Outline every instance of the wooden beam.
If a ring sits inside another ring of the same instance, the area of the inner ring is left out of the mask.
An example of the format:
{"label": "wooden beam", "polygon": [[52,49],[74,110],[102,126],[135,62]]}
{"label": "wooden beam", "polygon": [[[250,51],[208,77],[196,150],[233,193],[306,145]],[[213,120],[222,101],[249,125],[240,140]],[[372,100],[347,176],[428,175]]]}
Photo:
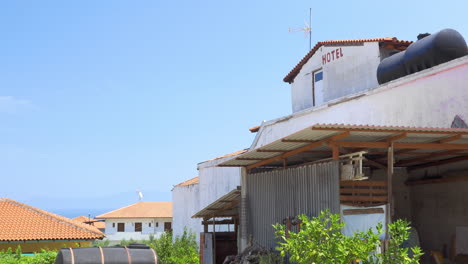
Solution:
{"label": "wooden beam", "polygon": [[260,160],[267,160],[264,158],[245,158],[239,157],[235,159],[238,160],[248,160],[246,161],[253,160],[251,161]]}
{"label": "wooden beam", "polygon": [[339,147],[336,145],[330,145],[330,146],[332,149],[332,157],[334,161],[339,160],[340,153],[339,151]]}
{"label": "wooden beam", "polygon": [[460,152],[460,150],[450,150],[446,151],[443,151],[430,154],[420,155],[422,156],[414,158],[402,160],[396,163],[397,167],[398,166],[402,165],[426,160],[431,158],[443,156],[452,155],[456,154]]}
{"label": "wooden beam", "polygon": [[388,138],[381,140],[381,142],[388,142],[388,143],[396,141],[404,138],[407,137],[407,133],[405,132],[394,136],[392,136]]}
{"label": "wooden beam", "polygon": [[419,180],[411,181],[407,181],[406,180],[405,185],[410,186],[428,184],[436,184],[440,183],[457,182],[468,181],[468,176],[457,176],[455,177],[440,178],[434,179]]}
{"label": "wooden beam", "polygon": [[459,139],[463,136],[459,134],[459,135],[452,136],[442,139],[437,142],[441,143],[445,143],[458,140]]}
{"label": "wooden beam", "polygon": [[312,143],[317,141],[314,140],[297,140],[287,139],[283,139],[280,141],[287,143]]}
{"label": "wooden beam", "polygon": [[468,160],[468,156],[460,156],[458,157],[452,158],[438,161],[432,162],[427,163],[413,166],[408,167],[408,170],[413,170],[430,167],[443,165],[452,163],[457,162]]}
{"label": "wooden beam", "polygon": [[394,144],[397,144],[392,142],[388,149],[387,153],[388,158],[387,163],[387,191],[388,189],[387,198],[388,205],[387,208],[387,216],[386,214],[387,219],[386,223],[388,224],[392,222],[392,217],[391,213],[393,210],[393,204],[392,200],[393,194],[393,183],[394,163]]}
{"label": "wooden beam", "polygon": [[406,130],[400,129],[402,130],[394,129],[377,129],[357,128],[353,127],[347,128],[326,128],[312,127],[312,130],[316,130],[337,131],[345,131],[356,132],[385,133],[403,133],[424,134],[445,135],[458,135],[456,134],[464,135],[468,135],[468,132],[452,131],[430,131],[410,130]]}
{"label": "wooden beam", "polygon": [[260,149],[255,150],[258,152],[275,152],[279,153],[288,152],[285,150],[270,150],[264,149],[266,150]]}
{"label": "wooden beam", "polygon": [[[468,144],[452,144],[430,143],[401,143],[395,142],[393,144],[395,149],[423,149],[456,150],[468,150]],[[341,147],[353,147],[376,148],[387,148],[389,143],[383,142],[362,142],[354,141],[350,142],[344,141],[337,141],[333,143]]]}
{"label": "wooden beam", "polygon": [[246,167],[247,171],[248,170],[262,166],[278,160],[283,159],[296,154],[315,148],[320,146],[325,143],[326,143],[347,137],[350,135],[350,132],[344,132],[339,134],[338,134],[312,143],[302,147],[286,152],[282,154],[266,160],[259,162],[253,164]]}
{"label": "wooden beam", "polygon": [[385,196],[358,196],[344,195],[340,195],[340,201],[347,202],[387,202],[388,198]]}
{"label": "wooden beam", "polygon": [[343,210],[343,215],[354,215],[371,214],[383,214],[384,212],[383,208],[370,208],[368,209],[349,209]]}
{"label": "wooden beam", "polygon": [[[232,219],[225,219],[223,220],[216,220],[214,223],[214,224],[233,224],[236,222]],[[208,225],[213,224],[213,222],[214,221],[202,221],[203,226],[204,225]]]}
{"label": "wooden beam", "polygon": [[454,149],[461,150],[468,150],[468,144],[454,144],[434,143],[400,143],[396,142],[398,143],[394,143],[395,148],[414,149],[430,149],[451,150],[456,150]]}

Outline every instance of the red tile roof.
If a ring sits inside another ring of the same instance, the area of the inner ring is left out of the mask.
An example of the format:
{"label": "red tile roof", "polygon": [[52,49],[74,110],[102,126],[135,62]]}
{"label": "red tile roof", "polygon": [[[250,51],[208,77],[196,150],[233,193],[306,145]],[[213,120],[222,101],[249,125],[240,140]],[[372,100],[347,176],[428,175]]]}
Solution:
{"label": "red tile roof", "polygon": [[81,240],[102,239],[105,235],[96,228],[65,217],[42,210],[13,200],[6,198],[0,198],[0,241],[14,241],[37,240]]}
{"label": "red tile roof", "polygon": [[173,215],[172,202],[137,202],[137,203],[97,216],[95,217],[99,219],[124,218],[172,218]]}
{"label": "red tile roof", "polygon": [[284,78],[283,81],[286,82],[291,83],[300,71],[302,68],[321,46],[329,44],[345,44],[352,43],[375,42],[379,42],[384,43],[393,48],[398,49],[404,49],[412,43],[412,41],[407,41],[399,40],[395,37],[388,37],[384,38],[363,39],[349,40],[340,40],[322,41],[317,43],[303,58]]}
{"label": "red tile roof", "polygon": [[84,216],[80,216],[73,218],[73,220],[90,225],[100,229],[104,229],[105,227],[105,223],[101,221]]}
{"label": "red tile roof", "polygon": [[176,187],[186,186],[196,184],[200,183],[199,182],[199,178],[198,176],[193,178],[180,183],[175,186]]}
{"label": "red tile roof", "polygon": [[249,130],[251,133],[255,133],[258,132],[261,126],[259,125],[257,126],[255,126],[251,128],[249,128]]}
{"label": "red tile roof", "polygon": [[[222,156],[217,157],[209,160],[203,162],[218,160],[219,159],[220,159],[234,156],[242,154],[248,151],[248,149],[242,149],[244,150],[240,150],[232,153],[226,154]],[[202,161],[201,163],[203,163]]]}

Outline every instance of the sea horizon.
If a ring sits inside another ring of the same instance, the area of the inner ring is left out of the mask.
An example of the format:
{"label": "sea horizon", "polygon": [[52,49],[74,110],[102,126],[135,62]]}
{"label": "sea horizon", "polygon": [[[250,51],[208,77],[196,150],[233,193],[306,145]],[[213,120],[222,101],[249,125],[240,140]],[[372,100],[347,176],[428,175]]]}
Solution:
{"label": "sea horizon", "polygon": [[114,210],[112,209],[98,209],[78,208],[68,208],[66,209],[49,209],[48,211],[71,219],[80,216],[84,216],[92,218],[95,218],[95,216],[100,215],[107,212]]}

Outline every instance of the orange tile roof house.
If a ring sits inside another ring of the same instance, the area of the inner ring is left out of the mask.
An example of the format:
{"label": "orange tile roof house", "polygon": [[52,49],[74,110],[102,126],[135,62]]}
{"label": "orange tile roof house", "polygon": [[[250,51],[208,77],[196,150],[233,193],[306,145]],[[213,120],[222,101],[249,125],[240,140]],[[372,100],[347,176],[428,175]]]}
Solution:
{"label": "orange tile roof house", "polygon": [[90,225],[95,227],[99,229],[100,231],[104,232],[105,228],[105,223],[102,221],[101,221],[84,216],[79,216],[74,218],[73,219],[73,220]]}
{"label": "orange tile roof house", "polygon": [[20,246],[24,252],[36,252],[42,249],[58,249],[64,247],[88,246],[96,239],[100,239],[104,238],[104,234],[95,227],[55,214],[6,198],[0,198],[0,251],[10,248],[15,249]]}
{"label": "orange tile roof house", "polygon": [[140,202],[105,213],[95,217],[98,219],[105,219],[105,228],[106,238],[112,241],[118,241],[124,239],[132,239],[136,240],[149,239],[150,235],[157,237],[167,230],[172,230],[172,214],[173,216],[172,202],[147,202],[140,201]]}

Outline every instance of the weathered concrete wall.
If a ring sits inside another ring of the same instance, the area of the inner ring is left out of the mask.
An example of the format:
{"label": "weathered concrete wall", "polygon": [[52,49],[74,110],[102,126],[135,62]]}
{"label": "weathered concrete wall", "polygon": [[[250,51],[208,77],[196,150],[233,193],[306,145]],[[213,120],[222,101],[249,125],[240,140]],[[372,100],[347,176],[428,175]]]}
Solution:
{"label": "weathered concrete wall", "polygon": [[192,185],[175,187],[172,191],[173,211],[173,232],[174,236],[180,236],[184,233],[184,228],[195,233],[197,243],[199,243],[199,233],[203,231],[201,220],[196,218],[190,218],[199,211],[199,184],[194,184]]}
{"label": "weathered concrete wall", "polygon": [[240,186],[240,168],[222,167],[211,167],[207,167],[199,168],[199,173],[200,181],[199,179],[200,191],[200,210],[213,202],[217,199]]}
{"label": "weathered concrete wall", "polygon": [[302,68],[291,85],[292,101],[292,106],[293,112],[297,112],[309,108],[313,107],[312,89],[313,83],[313,73],[323,69],[323,98],[325,102],[347,95],[366,90],[377,86],[376,70],[380,61],[380,55],[378,42],[367,42],[365,43],[360,43],[329,45],[320,47],[316,52]]}
{"label": "weathered concrete wall", "polygon": [[340,123],[362,125],[377,125],[435,127],[450,127],[457,114],[466,122],[468,118],[468,63],[468,56],[407,76],[380,86],[372,90],[341,98],[322,106],[306,110],[284,117],[264,123],[257,134],[256,138],[250,148],[255,149],[318,123]]}
{"label": "weathered concrete wall", "polygon": [[445,245],[448,250],[451,246],[452,237],[457,226],[468,226],[468,206],[465,204],[468,199],[468,182],[453,182],[451,183],[446,183],[419,185],[411,187],[413,215],[413,221],[420,235],[422,248],[427,252],[434,250],[442,251]]}
{"label": "weathered concrete wall", "polygon": [[[173,190],[172,196],[174,209],[173,214],[174,221],[173,226],[173,233],[178,236],[184,232],[184,226],[196,232],[197,238],[197,243],[199,243],[199,238],[200,232],[203,232],[202,219],[191,219],[193,215],[230,191],[240,186],[241,168],[217,167],[217,165],[231,158],[235,158],[236,156],[228,157],[207,161],[198,164],[199,176],[199,183],[195,185],[176,187]],[[232,225],[229,227],[225,225],[216,227],[216,232],[231,230],[235,229]],[[209,231],[213,230],[210,225]]]}

